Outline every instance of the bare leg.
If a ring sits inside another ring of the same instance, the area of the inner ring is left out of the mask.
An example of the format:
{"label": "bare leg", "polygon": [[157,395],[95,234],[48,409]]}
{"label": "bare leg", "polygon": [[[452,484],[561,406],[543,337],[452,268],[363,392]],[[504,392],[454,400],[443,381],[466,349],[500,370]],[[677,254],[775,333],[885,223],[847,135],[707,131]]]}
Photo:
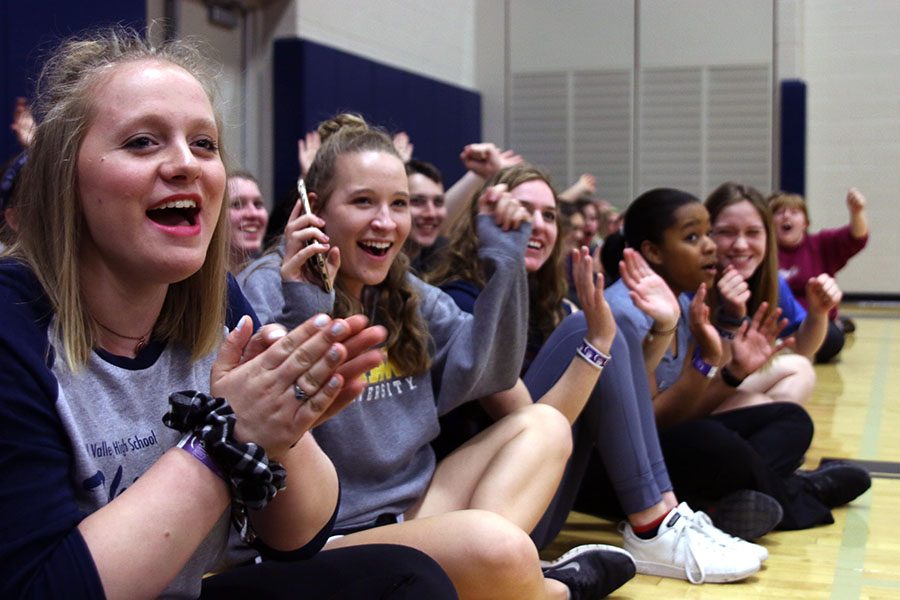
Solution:
{"label": "bare leg", "polygon": [[773,359],[771,364],[748,376],[737,390],[744,394],[738,394],[736,398],[727,400],[714,412],[721,412],[758,404],[763,401],[758,395],[766,395],[770,401],[804,403],[811,395],[817,378],[811,362],[805,357],[794,353],[782,352]]}
{"label": "bare leg", "polygon": [[519,409],[496,423],[446,457],[437,467],[434,477],[420,502],[407,511],[407,517],[413,518],[436,515],[468,508],[489,510],[505,517],[528,533],[534,528],[556,491],[572,447],[571,430],[568,422],[560,412],[546,405],[534,404]]}
{"label": "bare leg", "polygon": [[394,543],[413,547],[426,553],[438,562],[451,579],[461,599],[480,599],[565,598],[566,590],[564,585],[557,581],[544,579],[541,571],[537,550],[525,532],[504,518],[488,511],[465,510],[412,520],[362,531],[330,541],[325,548],[333,548],[375,543]]}

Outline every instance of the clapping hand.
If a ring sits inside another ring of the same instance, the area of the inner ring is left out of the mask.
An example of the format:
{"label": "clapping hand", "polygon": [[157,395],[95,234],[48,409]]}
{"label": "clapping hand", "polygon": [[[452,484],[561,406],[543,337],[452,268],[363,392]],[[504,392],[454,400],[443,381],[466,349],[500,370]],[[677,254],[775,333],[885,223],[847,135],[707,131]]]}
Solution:
{"label": "clapping hand", "polygon": [[384,341],[387,333],[382,326],[367,327],[367,319],[361,315],[334,320],[320,313],[289,332],[270,327],[263,335],[253,336],[251,320],[245,316],[226,338],[211,370],[211,393],[226,399],[236,414],[235,438],[242,442],[253,442],[263,447],[273,460],[282,456],[312,427],[337,412],[360,393],[365,386],[360,376],[383,361],[383,353],[371,347]]}
{"label": "clapping hand", "polygon": [[707,363],[714,365],[719,364],[723,353],[722,343],[718,332],[709,319],[709,308],[705,303],[707,291],[706,284],[701,283],[690,304],[689,310],[688,323],[690,330],[700,349],[701,358]]}
{"label": "clapping hand", "polygon": [[717,283],[717,289],[725,311],[729,315],[737,319],[741,319],[745,317],[747,313],[747,303],[752,295],[748,284],[741,274],[730,263],[724,270]]}
{"label": "clapping hand", "polygon": [[761,368],[772,356],[783,348],[792,346],[794,342],[793,337],[781,341],[778,336],[788,323],[787,318],[781,318],[781,308],[777,309],[767,316],[768,302],[762,302],[752,320],[743,322],[735,333],[734,338],[731,343],[732,359],[728,369],[738,378],[742,379]]}
{"label": "clapping hand", "polygon": [[636,306],[655,321],[658,330],[670,330],[676,325],[681,312],[677,298],[668,285],[646,262],[640,253],[630,248],[625,248],[623,255],[623,259],[620,263],[620,271],[622,279],[629,289],[629,295]]}
{"label": "clapping hand", "polygon": [[581,249],[572,249],[573,277],[579,301],[584,312],[588,328],[587,340],[595,347],[605,353],[609,353],[616,330],[614,318],[610,307],[604,296],[604,279],[602,274],[595,278],[593,263],[588,247],[582,245]]}

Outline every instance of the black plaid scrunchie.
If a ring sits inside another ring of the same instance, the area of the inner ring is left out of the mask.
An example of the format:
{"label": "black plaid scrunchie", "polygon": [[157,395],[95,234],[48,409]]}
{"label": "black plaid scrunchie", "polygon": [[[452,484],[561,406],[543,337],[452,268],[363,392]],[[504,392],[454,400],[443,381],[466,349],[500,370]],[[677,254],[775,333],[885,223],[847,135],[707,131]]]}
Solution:
{"label": "black plaid scrunchie", "polygon": [[264,449],[255,443],[238,443],[233,436],[236,418],[232,409],[223,398],[218,398],[196,391],[175,392],[169,396],[170,410],[163,417],[163,423],[168,427],[181,432],[191,432],[202,441],[206,451],[231,484],[234,502],[251,509],[261,509],[274,498],[277,492],[285,488],[286,471],[280,463],[268,459]]}

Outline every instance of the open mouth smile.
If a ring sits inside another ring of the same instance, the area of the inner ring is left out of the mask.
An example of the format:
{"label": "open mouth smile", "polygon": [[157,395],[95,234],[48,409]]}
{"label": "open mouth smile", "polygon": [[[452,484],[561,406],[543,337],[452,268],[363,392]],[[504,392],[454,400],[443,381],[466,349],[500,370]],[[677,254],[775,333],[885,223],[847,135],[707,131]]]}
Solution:
{"label": "open mouth smile", "polygon": [[198,218],[200,209],[198,201],[191,198],[178,198],[164,201],[152,207],[145,212],[150,220],[161,228],[174,234],[189,235],[198,232],[200,227]]}
{"label": "open mouth smile", "polygon": [[393,246],[392,242],[359,241],[356,245],[367,254],[380,258],[385,256]]}

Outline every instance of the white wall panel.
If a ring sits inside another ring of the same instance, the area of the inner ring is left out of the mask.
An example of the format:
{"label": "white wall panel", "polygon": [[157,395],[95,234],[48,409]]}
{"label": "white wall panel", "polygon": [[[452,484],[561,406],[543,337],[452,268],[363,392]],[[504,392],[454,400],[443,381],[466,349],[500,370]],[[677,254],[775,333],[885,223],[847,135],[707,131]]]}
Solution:
{"label": "white wall panel", "polygon": [[635,195],[656,187],[675,187],[697,195],[701,194],[703,186],[703,94],[702,69],[648,69],[643,71],[641,77],[639,108],[638,181]]}
{"label": "white wall panel", "polygon": [[704,196],[724,181],[733,180],[753,185],[766,194],[772,186],[771,167],[772,129],[771,72],[768,66],[745,67],[718,67],[709,69],[707,78],[706,159],[707,169]]}
{"label": "white wall panel", "polygon": [[513,75],[512,86],[510,133],[511,147],[531,162],[546,169],[560,190],[568,186],[568,131],[569,115],[567,91],[568,87],[568,75],[564,73],[535,73]]}
{"label": "white wall panel", "polygon": [[625,206],[631,199],[632,76],[630,69],[609,71],[578,71],[573,74],[572,96],[572,170],[569,174],[569,180],[573,181],[582,173],[592,173],[598,178],[598,195],[618,206]]}
{"label": "white wall panel", "polygon": [[376,2],[362,2],[355,0],[300,0],[297,4],[297,35],[381,62],[471,89],[475,88],[475,0],[380,0]]}
{"label": "white wall panel", "polygon": [[804,2],[804,79],[808,82],[807,197],[814,229],[843,225],[849,221],[844,197],[849,186],[859,187],[867,197],[869,218],[872,234],[868,247],[841,271],[838,279],[844,291],[900,294],[900,279],[892,275],[900,271],[900,238],[893,231],[900,222],[900,205],[895,201],[900,184],[900,82],[900,70],[900,3],[889,0],[869,0],[851,3],[832,0]]}
{"label": "white wall panel", "polygon": [[758,64],[772,61],[773,16],[772,2],[764,0],[640,0],[639,26],[640,30],[640,57],[644,67],[689,67],[708,64],[727,65]]}
{"label": "white wall panel", "polygon": [[630,69],[633,63],[634,0],[566,0],[553,2],[545,0],[511,0],[510,5],[510,67],[513,73],[531,72],[564,71],[582,69]]}

